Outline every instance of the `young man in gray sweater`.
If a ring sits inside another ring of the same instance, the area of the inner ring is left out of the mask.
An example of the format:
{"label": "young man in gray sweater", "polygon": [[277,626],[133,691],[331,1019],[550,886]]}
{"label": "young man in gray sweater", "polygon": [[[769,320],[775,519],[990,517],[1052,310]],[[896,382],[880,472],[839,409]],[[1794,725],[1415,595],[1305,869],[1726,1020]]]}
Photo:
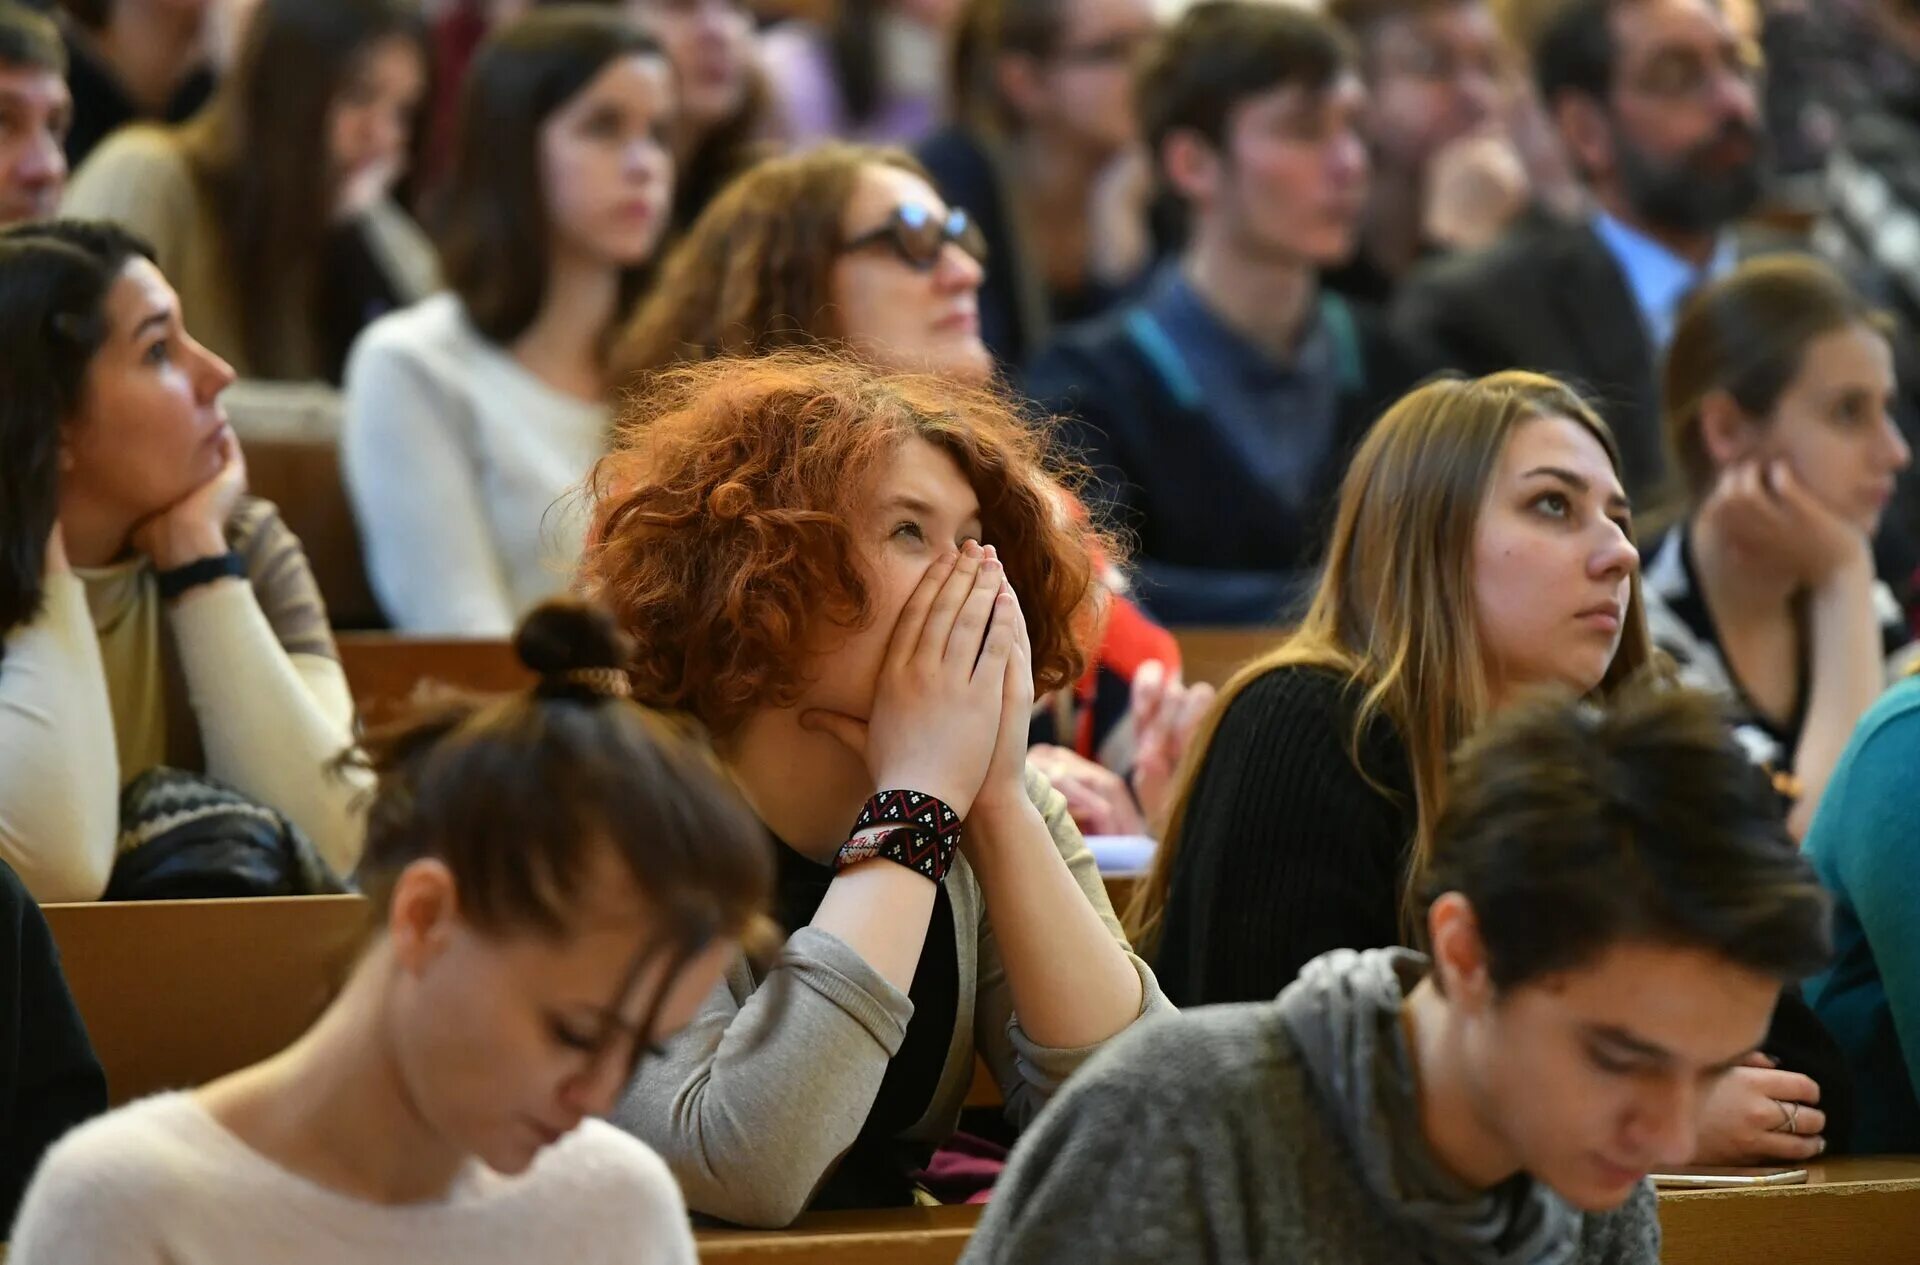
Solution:
{"label": "young man in gray sweater", "polygon": [[[1300,1262],[1561,1265],[1658,1261],[1659,1233],[1648,1172],[1685,1163],[1694,1148],[1697,1109],[1717,1077],[1756,1051],[1782,984],[1819,968],[1828,953],[1828,898],[1784,831],[1778,809],[1705,697],[1680,691],[1637,696],[1604,713],[1573,701],[1543,700],[1503,714],[1461,753],[1444,817],[1412,858],[1432,896],[1423,924],[1431,958],[1399,948],[1319,957],[1273,1002],[1203,1008],[1136,1027],[1092,1060],[1023,1137],[964,1260],[970,1265],[1072,1261],[1089,1265]],[[1785,1104],[1781,1130],[1818,1127]]]}

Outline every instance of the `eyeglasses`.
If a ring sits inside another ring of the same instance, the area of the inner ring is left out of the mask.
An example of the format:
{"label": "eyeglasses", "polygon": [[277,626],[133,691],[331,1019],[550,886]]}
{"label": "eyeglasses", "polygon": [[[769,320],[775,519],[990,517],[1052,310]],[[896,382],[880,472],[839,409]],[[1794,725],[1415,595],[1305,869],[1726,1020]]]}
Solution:
{"label": "eyeglasses", "polygon": [[1398,49],[1392,54],[1383,53],[1381,59],[1382,73],[1395,73],[1431,83],[1443,83],[1479,76],[1503,87],[1515,79],[1514,66],[1496,50],[1454,50],[1432,45],[1423,44]]}
{"label": "eyeglasses", "polygon": [[863,250],[882,243],[889,245],[901,261],[917,271],[932,271],[938,264],[945,246],[952,242],[976,262],[985,265],[989,253],[985,236],[964,209],[954,208],[941,219],[926,205],[907,201],[895,208],[884,225],[852,239],[842,245],[843,252]]}
{"label": "eyeglasses", "polygon": [[1070,64],[1086,66],[1124,66],[1133,62],[1157,34],[1154,30],[1119,32],[1096,41],[1077,45],[1069,45],[1055,50],[1052,55],[1055,60]]}
{"label": "eyeglasses", "polygon": [[1628,80],[1628,86],[1646,96],[1670,103],[1680,103],[1700,100],[1713,89],[1721,76],[1730,77],[1742,85],[1751,88],[1761,79],[1765,69],[1764,59],[1757,45],[1747,41],[1731,42],[1711,58],[1689,49],[1665,50],[1650,59],[1648,64]]}

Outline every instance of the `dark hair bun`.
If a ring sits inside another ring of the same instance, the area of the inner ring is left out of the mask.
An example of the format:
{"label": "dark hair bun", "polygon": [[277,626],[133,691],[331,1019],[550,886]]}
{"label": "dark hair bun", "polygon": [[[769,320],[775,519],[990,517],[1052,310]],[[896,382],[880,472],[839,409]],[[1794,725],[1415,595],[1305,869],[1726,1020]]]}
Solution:
{"label": "dark hair bun", "polygon": [[598,669],[627,669],[635,651],[632,639],[622,631],[614,615],[601,607],[575,600],[557,599],[540,604],[526,615],[516,632],[513,645],[517,656],[526,667],[545,679],[573,672]]}

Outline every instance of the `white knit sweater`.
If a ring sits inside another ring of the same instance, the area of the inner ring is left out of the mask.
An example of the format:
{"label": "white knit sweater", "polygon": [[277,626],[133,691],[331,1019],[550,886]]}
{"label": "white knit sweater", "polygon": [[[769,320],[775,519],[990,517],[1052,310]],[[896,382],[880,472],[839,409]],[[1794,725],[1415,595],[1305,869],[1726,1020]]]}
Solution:
{"label": "white knit sweater", "polygon": [[49,1151],[23,1202],[7,1255],[10,1265],[106,1265],[219,1265],[261,1262],[302,1265],[352,1261],[364,1265],[479,1265],[548,1261],[579,1265],[694,1265],[696,1257],[684,1203],[663,1162],[644,1145],[601,1121],[590,1120],[539,1156],[529,1171],[508,1179],[474,1161],[441,1201],[390,1207],[335,1193],[273,1164],[220,1124],[190,1094],[172,1093],[145,1099],[83,1125]]}

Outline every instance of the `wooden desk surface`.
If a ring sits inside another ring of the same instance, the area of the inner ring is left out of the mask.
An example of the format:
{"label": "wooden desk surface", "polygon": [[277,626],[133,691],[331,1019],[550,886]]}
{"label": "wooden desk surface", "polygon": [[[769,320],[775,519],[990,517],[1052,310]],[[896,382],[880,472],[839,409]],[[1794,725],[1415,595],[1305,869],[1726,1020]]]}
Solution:
{"label": "wooden desk surface", "polygon": [[1767,1187],[1740,1187],[1664,1190],[1659,1193],[1662,1203],[1702,1199],[1722,1199],[1730,1195],[1807,1194],[1833,1188],[1867,1185],[1894,1190],[1920,1190],[1920,1156],[1866,1157],[1849,1156],[1800,1166],[1808,1170],[1809,1180],[1804,1184]]}
{"label": "wooden desk surface", "polygon": [[1664,1242],[1662,1260],[1667,1265],[1901,1265],[1920,1261],[1920,1158],[1841,1157],[1827,1163],[1808,1165],[1809,1183],[1795,1186],[1664,1191],[1659,1199]]}
{"label": "wooden desk surface", "polygon": [[[1659,1207],[1664,1234],[1664,1265],[1885,1265],[1920,1262],[1920,1157],[1912,1158],[1843,1158],[1809,1167],[1809,1184],[1798,1186],[1662,1192]],[[787,1231],[701,1230],[696,1236],[703,1264],[773,1261],[786,1265],[955,1265],[981,1213],[979,1207],[943,1207],[809,1214]]]}
{"label": "wooden desk surface", "polygon": [[713,1263],[775,1261],[793,1265],[955,1265],[984,1209],[978,1206],[945,1206],[941,1207],[807,1214],[793,1227],[784,1231],[736,1230],[700,1230],[695,1234],[702,1265]]}

